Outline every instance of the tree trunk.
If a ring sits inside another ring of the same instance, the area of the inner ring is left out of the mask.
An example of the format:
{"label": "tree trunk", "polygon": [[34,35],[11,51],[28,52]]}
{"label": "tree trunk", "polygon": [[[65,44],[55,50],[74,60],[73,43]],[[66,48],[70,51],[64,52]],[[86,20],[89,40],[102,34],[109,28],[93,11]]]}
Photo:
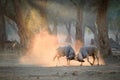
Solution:
{"label": "tree trunk", "polygon": [[70,44],[72,43],[71,34],[71,23],[67,23],[69,24],[66,24],[66,27],[68,34],[65,41],[66,42]]}
{"label": "tree trunk", "polygon": [[115,39],[116,37],[116,42],[119,43],[119,35],[118,34],[120,33],[116,32]]}
{"label": "tree trunk", "polygon": [[3,49],[4,48],[4,44],[3,43],[6,39],[5,24],[4,15],[3,10],[1,6],[1,0],[0,2],[0,49]]}
{"label": "tree trunk", "polygon": [[106,16],[107,8],[108,0],[101,0],[101,3],[98,4],[100,4],[98,8],[97,14],[97,18],[96,22],[98,30],[98,42],[100,51],[103,55],[104,56],[110,54],[111,54],[111,50],[109,42],[108,34],[108,30],[107,25]]}
{"label": "tree trunk", "polygon": [[94,36],[94,45],[98,47],[98,37],[97,30],[95,26],[92,27],[90,26],[87,27],[93,32]]}
{"label": "tree trunk", "polygon": [[16,15],[16,20],[19,31],[18,31],[20,38],[20,42],[22,47],[26,47],[27,41],[28,40],[27,31],[26,27],[24,23],[22,11],[19,3],[20,3],[19,0],[14,0],[14,4]]}
{"label": "tree trunk", "polygon": [[80,47],[83,46],[84,40],[82,29],[82,24],[83,16],[83,12],[81,8],[77,8],[77,17],[76,30],[76,38],[75,47],[76,51],[79,51]]}

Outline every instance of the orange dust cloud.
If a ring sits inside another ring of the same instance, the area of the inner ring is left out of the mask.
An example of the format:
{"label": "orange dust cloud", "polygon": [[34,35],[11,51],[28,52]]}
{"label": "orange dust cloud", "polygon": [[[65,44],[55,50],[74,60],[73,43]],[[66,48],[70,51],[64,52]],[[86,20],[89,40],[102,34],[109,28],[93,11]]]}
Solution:
{"label": "orange dust cloud", "polygon": [[83,43],[78,40],[76,40],[75,43],[75,52],[79,52],[79,50],[83,45]]}
{"label": "orange dust cloud", "polygon": [[30,45],[29,43],[29,48],[27,52],[24,56],[20,58],[20,62],[23,64],[40,65],[38,66],[48,66],[53,65],[52,61],[53,63],[53,57],[56,51],[56,49],[58,46],[57,37],[55,36],[50,35],[45,31],[43,32],[42,32],[38,34],[35,35],[32,39]]}
{"label": "orange dust cloud", "polygon": [[[45,67],[56,66],[57,63],[57,59],[56,58],[54,62],[53,60],[53,56],[54,57],[56,52],[56,48],[60,45],[58,45],[58,40],[56,36],[50,35],[45,31],[43,32],[42,32],[38,34],[37,34],[31,39],[31,43],[29,44],[29,48],[25,55],[20,58],[20,63],[22,64],[29,65],[27,64],[32,65],[41,66]],[[64,66],[62,65],[66,66],[67,65],[67,61],[66,61],[65,57],[61,57],[60,60],[60,64],[57,65],[58,66]],[[71,63],[71,65],[79,66],[81,63],[77,61],[72,60],[70,63]],[[84,61],[83,66],[90,66],[90,65],[85,58],[85,63]],[[100,65],[104,65],[104,62],[101,57],[100,61]],[[90,56],[90,61],[92,62],[93,60]],[[97,63],[97,59],[95,62],[95,66]],[[81,43],[80,42],[79,46],[83,45]]]}

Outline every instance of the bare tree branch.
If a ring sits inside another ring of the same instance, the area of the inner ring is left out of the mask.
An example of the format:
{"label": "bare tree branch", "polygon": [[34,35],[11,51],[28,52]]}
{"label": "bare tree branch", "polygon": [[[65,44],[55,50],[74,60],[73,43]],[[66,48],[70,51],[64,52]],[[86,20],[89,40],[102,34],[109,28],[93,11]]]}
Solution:
{"label": "bare tree branch", "polygon": [[78,5],[76,1],[74,0],[70,0],[70,3],[71,1],[76,8]]}

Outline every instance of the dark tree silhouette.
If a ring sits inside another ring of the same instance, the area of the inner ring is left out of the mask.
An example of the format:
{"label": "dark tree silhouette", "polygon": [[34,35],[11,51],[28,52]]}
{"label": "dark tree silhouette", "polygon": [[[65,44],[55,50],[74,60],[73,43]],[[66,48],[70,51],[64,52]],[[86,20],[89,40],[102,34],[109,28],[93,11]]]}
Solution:
{"label": "dark tree silhouette", "polygon": [[0,48],[3,49],[4,47],[4,43],[3,43],[6,39],[5,26],[4,13],[3,7],[1,5],[1,0],[0,2]]}
{"label": "dark tree silhouette", "polygon": [[107,14],[108,0],[98,0],[98,9],[97,13],[96,26],[98,29],[98,42],[100,50],[100,52],[104,55],[106,55],[111,54],[111,50],[109,42],[108,33],[107,22],[106,17],[107,19],[106,12]]}

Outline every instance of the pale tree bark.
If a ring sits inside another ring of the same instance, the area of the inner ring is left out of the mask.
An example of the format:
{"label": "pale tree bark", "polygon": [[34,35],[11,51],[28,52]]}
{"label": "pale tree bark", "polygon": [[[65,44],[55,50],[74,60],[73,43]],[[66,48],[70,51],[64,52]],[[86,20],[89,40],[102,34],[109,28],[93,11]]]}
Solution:
{"label": "pale tree bark", "polygon": [[96,22],[98,30],[98,40],[99,48],[102,55],[103,53],[103,57],[105,55],[107,55],[111,54],[111,50],[109,42],[108,33],[107,22],[106,17],[108,2],[108,0],[102,0],[97,4],[99,4],[97,13],[97,17]]}

